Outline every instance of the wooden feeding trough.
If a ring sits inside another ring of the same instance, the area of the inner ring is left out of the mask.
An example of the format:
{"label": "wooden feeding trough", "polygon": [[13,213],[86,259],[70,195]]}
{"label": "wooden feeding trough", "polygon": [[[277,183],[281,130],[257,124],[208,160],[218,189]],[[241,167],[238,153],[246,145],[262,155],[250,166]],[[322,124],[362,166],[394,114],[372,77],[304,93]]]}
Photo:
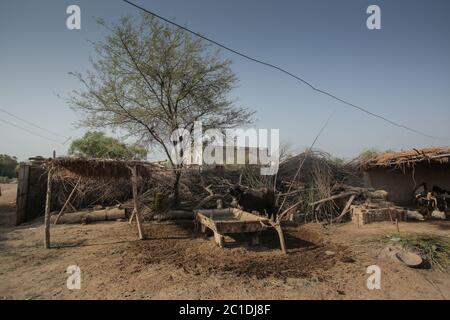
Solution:
{"label": "wooden feeding trough", "polygon": [[214,232],[214,238],[219,247],[224,247],[224,236],[230,234],[241,234],[246,233],[251,236],[251,245],[255,245],[259,244],[259,233],[271,226],[269,219],[234,208],[228,208],[226,209],[221,209],[199,210],[195,212],[195,219],[198,227],[199,224],[202,233],[206,232],[207,228]]}

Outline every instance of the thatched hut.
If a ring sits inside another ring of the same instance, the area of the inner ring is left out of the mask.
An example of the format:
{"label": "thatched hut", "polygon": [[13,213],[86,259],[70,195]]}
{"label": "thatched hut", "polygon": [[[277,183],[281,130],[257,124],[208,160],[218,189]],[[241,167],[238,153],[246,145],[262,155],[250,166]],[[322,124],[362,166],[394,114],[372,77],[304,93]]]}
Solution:
{"label": "thatched hut", "polygon": [[147,190],[163,181],[171,182],[169,173],[164,171],[162,166],[157,163],[151,163],[143,161],[128,161],[82,158],[64,157],[47,159],[42,157],[32,157],[29,162],[21,163],[19,169],[17,200],[16,225],[33,220],[43,214],[45,206],[47,182],[47,169],[53,166],[53,190],[50,209],[59,211],[79,179],[81,180],[70,204],[72,211],[76,209],[90,208],[95,205],[110,206],[116,205],[117,201],[123,203],[132,198],[132,191],[129,166],[136,164],[138,176],[142,178],[140,182],[141,188]]}
{"label": "thatched hut", "polygon": [[[74,158],[70,157],[55,158],[45,159],[40,157],[31,159],[36,167],[41,170],[40,177],[46,177],[45,182],[46,187],[42,188],[44,179],[39,179],[40,183],[40,190],[44,193],[42,198],[45,202],[45,247],[50,248],[50,223],[52,204],[52,196],[55,191],[55,181],[67,179],[69,177],[76,177],[80,182],[82,178],[97,180],[128,180],[132,186],[133,208],[132,216],[130,220],[136,217],[137,226],[140,240],[144,238],[142,227],[143,218],[140,209],[140,203],[138,189],[138,179],[143,179],[148,180],[153,178],[155,172],[164,168],[161,165],[144,161],[132,161],[105,159]],[[26,211],[30,206],[28,203],[30,190],[29,185],[29,174],[23,175],[23,179],[19,179],[19,183],[18,194],[22,195],[18,199],[18,217],[27,217]],[[65,206],[69,203],[70,199],[77,187],[78,182],[73,188],[63,207],[60,211],[56,220],[63,214]],[[22,167],[26,170],[26,165]],[[22,218],[18,219],[20,223]],[[42,192],[38,193],[42,196]]]}
{"label": "thatched hut", "polygon": [[450,147],[434,147],[432,148],[414,149],[406,151],[394,152],[387,152],[379,155],[365,162],[362,166],[365,173],[365,177],[366,181],[371,187],[388,191],[390,201],[400,205],[407,205],[412,203],[414,190],[423,183],[425,183],[429,191],[435,186],[448,190],[450,189]]}

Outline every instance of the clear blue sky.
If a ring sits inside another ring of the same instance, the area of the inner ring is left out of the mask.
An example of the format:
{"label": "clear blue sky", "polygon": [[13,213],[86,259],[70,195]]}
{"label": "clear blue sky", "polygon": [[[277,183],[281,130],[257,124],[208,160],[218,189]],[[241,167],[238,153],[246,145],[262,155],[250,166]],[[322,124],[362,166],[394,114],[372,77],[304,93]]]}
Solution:
{"label": "clear blue sky", "polygon": [[[135,2],[247,54],[278,65],[305,78],[316,86],[396,121],[437,136],[450,136],[450,1],[442,0],[425,1],[333,0],[284,1],[226,0],[136,0]],[[107,32],[94,21],[99,17],[111,22],[126,14],[138,16],[138,10],[118,0],[63,1],[59,0],[45,1],[0,0],[0,108],[68,137],[80,137],[84,131],[73,126],[78,116],[67,106],[65,98],[72,90],[80,87],[79,83],[67,74],[70,70],[83,72],[89,68],[89,57],[93,52],[88,40],[100,40]],[[232,67],[240,79],[239,87],[232,94],[239,104],[255,109],[257,113],[257,128],[280,128],[281,138],[297,148],[307,147],[331,112],[337,110],[316,146],[337,156],[352,157],[365,148],[402,149],[432,145],[450,145],[449,140],[434,141],[389,125],[316,93],[307,87],[282,74],[224,51],[223,55],[233,60]],[[67,147],[0,122],[0,152],[18,156],[22,160],[37,154],[49,156],[54,148],[60,155],[66,153]],[[382,13],[382,29],[374,31],[366,29],[366,8],[371,4],[380,5]],[[82,30],[66,30],[66,7],[74,3],[81,7]],[[60,141],[64,141],[0,112],[0,118]]]}

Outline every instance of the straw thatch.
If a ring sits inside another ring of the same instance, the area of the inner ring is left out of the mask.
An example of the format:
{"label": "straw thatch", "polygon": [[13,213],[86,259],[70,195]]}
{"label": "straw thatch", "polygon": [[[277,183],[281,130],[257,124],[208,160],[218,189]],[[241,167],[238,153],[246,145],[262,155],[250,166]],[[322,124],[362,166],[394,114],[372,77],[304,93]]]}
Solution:
{"label": "straw thatch", "polygon": [[137,174],[144,178],[148,178],[156,170],[161,170],[162,166],[157,164],[144,161],[130,160],[127,161],[123,160],[84,158],[61,157],[57,158],[52,158],[45,160],[45,164],[48,168],[52,167],[58,171],[74,174],[82,177],[116,179],[125,178],[129,178],[131,174],[130,168],[134,166],[137,168]]}
{"label": "straw thatch", "polygon": [[413,166],[418,163],[448,163],[450,158],[450,147],[433,147],[431,148],[414,149],[410,150],[397,152],[388,152],[380,154],[365,162],[362,166],[364,169],[368,169],[378,167],[396,167]]}

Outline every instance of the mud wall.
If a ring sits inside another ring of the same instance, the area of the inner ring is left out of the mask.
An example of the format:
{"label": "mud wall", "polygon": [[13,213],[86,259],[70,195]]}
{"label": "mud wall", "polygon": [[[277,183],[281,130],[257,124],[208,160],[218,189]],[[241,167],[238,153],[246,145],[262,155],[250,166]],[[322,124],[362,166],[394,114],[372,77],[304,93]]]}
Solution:
{"label": "mud wall", "polygon": [[433,186],[438,186],[444,189],[450,190],[450,164],[432,164],[425,163],[421,164],[416,164],[414,171],[412,168],[408,168],[403,171],[399,169],[387,168],[374,168],[367,171],[366,174],[367,181],[372,188],[388,190],[389,196],[389,200],[399,205],[406,205],[411,204],[413,191],[415,187],[425,182],[430,192]]}

